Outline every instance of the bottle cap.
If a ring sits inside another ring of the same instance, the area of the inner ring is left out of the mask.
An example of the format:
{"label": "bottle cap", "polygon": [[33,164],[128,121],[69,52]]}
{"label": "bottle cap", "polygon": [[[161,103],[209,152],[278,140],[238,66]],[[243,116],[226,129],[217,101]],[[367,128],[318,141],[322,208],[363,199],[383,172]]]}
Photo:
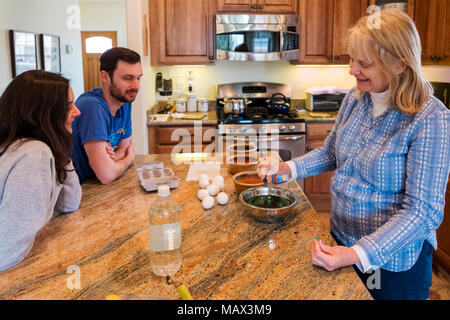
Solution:
{"label": "bottle cap", "polygon": [[159,186],[158,189],[158,197],[166,197],[170,195],[170,187],[167,185],[162,185],[164,186]]}

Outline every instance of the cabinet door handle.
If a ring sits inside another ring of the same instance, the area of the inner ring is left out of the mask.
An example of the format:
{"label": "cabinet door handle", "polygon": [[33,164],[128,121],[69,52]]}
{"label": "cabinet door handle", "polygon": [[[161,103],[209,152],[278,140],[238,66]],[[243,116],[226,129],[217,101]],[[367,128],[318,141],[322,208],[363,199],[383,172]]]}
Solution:
{"label": "cabinet door handle", "polygon": [[332,56],[328,56],[328,60],[333,60],[333,57]]}
{"label": "cabinet door handle", "polygon": [[335,60],[339,60],[340,58],[340,56],[335,56],[334,58]]}
{"label": "cabinet door handle", "polygon": [[313,150],[313,148],[309,146],[308,145],[306,149],[307,151],[308,152],[309,152]]}
{"label": "cabinet door handle", "polygon": [[443,58],[439,56],[438,58],[437,56],[437,61],[441,61],[442,59]]}
{"label": "cabinet door handle", "polygon": [[214,60],[214,56],[209,56],[209,60]]}
{"label": "cabinet door handle", "polygon": [[263,9],[264,7],[265,6],[261,4],[259,7],[259,9]]}
{"label": "cabinet door handle", "polygon": [[252,10],[253,9],[257,9],[257,5],[256,4],[252,4],[254,5],[251,5]]}

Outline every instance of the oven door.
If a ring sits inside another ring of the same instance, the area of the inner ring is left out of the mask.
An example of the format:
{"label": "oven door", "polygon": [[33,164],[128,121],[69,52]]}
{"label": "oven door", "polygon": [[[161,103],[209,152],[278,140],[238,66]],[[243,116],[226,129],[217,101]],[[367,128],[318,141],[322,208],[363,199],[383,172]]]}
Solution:
{"label": "oven door", "polygon": [[[261,135],[255,136],[223,136],[223,146],[225,147],[237,143],[251,143],[257,146],[258,153],[262,151],[274,151],[279,154],[283,162],[291,160],[294,158],[304,155],[306,146],[305,137],[305,133],[300,133],[296,134],[281,134],[273,137],[269,135],[265,136]],[[298,179],[297,182],[303,190],[304,184],[303,179]]]}

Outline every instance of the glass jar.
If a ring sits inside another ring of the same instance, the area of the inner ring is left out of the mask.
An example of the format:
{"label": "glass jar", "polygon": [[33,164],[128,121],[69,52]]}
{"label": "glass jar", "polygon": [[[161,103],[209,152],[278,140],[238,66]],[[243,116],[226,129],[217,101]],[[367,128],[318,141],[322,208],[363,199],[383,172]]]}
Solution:
{"label": "glass jar", "polygon": [[198,100],[197,109],[200,112],[208,112],[209,103],[207,99],[206,98],[202,98]]}

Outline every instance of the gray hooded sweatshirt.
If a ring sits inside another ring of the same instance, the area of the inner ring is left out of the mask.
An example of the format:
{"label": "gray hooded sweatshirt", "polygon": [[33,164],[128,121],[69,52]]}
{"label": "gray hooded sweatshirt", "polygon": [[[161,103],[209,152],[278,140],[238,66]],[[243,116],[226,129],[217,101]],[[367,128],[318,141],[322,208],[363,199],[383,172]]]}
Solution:
{"label": "gray hooded sweatshirt", "polygon": [[[54,210],[60,213],[72,212],[78,210],[81,198],[81,189],[77,174],[73,171],[68,171],[66,180],[63,184],[59,184],[55,167],[54,158],[49,147],[43,142],[33,140],[28,141],[17,147],[19,141],[12,144],[0,158],[0,271],[9,269],[22,261],[32,248],[36,234],[54,215]],[[67,168],[73,169],[72,161]]]}

